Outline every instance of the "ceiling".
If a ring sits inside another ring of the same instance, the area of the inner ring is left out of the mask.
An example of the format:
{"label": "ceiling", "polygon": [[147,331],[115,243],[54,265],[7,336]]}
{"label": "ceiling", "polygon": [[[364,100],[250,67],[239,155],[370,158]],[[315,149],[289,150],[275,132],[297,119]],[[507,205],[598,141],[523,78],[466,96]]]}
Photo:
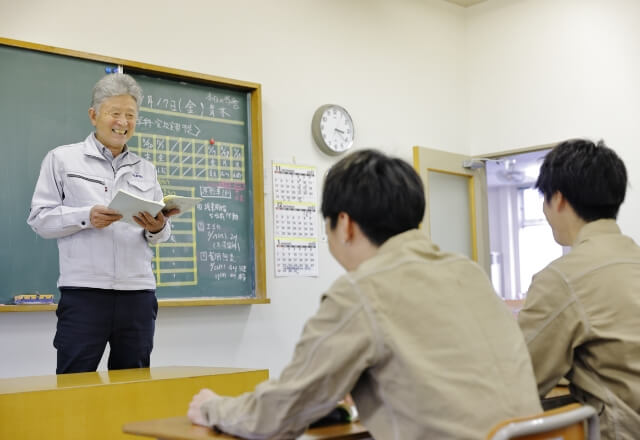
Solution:
{"label": "ceiling", "polygon": [[487,0],[444,0],[446,1],[460,6],[467,7],[486,1]]}

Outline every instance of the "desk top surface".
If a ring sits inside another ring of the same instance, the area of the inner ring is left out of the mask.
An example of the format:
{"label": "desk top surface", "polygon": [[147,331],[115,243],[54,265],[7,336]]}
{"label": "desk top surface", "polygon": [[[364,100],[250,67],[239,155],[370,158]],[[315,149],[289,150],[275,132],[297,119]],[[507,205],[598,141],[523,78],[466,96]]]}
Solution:
{"label": "desk top surface", "polygon": [[242,373],[254,371],[267,371],[265,370],[207,367],[174,366],[172,367],[159,367],[115,370],[57,375],[35,376],[0,379],[0,394],[8,394],[28,392],[94,386],[129,383],[156,380],[175,379],[179,378]]}
{"label": "desk top surface", "polygon": [[547,399],[561,396],[565,396],[570,395],[569,387],[567,386],[561,385],[557,385],[543,398]]}
{"label": "desk top surface", "polygon": [[[123,431],[127,433],[167,440],[201,440],[205,439],[210,440],[229,440],[238,438],[223,434],[214,432],[209,428],[192,424],[186,416],[175,417],[128,423],[123,426]],[[300,440],[328,440],[351,439],[362,439],[370,437],[366,429],[359,423],[352,423],[348,424],[336,425],[307,430],[305,434],[298,439]]]}

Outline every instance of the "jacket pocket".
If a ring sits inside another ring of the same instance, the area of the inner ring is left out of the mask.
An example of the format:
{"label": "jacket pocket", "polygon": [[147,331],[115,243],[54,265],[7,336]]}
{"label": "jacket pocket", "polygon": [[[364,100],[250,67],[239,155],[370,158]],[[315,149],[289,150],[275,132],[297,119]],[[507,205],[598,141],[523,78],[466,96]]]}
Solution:
{"label": "jacket pocket", "polygon": [[[63,272],[62,275],[66,280],[91,279],[95,277],[97,265],[95,260],[102,254],[108,255],[109,249],[105,249],[106,246],[98,246],[99,241],[96,236],[99,232],[105,233],[104,231],[93,229],[83,230],[57,240],[60,252],[60,267]],[[108,267],[100,267],[100,271],[108,271]],[[105,261],[105,266],[107,266],[108,259]]]}
{"label": "jacket pocket", "polygon": [[67,206],[82,206],[105,203],[107,194],[107,186],[105,177],[91,175],[84,173],[68,171],[64,173],[63,200],[63,204]]}
{"label": "jacket pocket", "polygon": [[149,199],[153,199],[155,185],[154,181],[135,179],[131,178],[127,181],[129,191],[133,193],[144,197]]}

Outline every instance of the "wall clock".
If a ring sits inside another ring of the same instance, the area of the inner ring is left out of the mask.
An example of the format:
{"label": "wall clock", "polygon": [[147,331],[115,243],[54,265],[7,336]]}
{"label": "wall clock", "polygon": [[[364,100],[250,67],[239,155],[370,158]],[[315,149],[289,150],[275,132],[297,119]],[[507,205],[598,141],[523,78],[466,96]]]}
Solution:
{"label": "wall clock", "polygon": [[328,154],[335,155],[343,153],[352,147],[354,140],[354,124],[352,119],[346,109],[338,105],[332,104],[327,104],[319,107],[314,113],[311,126],[314,141],[319,148],[324,152]]}

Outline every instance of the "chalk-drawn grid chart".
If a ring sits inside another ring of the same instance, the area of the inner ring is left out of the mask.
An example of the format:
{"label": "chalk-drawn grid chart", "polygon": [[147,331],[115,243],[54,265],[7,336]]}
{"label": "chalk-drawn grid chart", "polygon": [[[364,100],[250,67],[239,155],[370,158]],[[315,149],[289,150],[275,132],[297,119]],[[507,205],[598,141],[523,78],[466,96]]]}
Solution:
{"label": "chalk-drawn grid chart", "polygon": [[[136,133],[129,143],[132,151],[154,164],[165,195],[172,194],[190,196],[196,196],[195,187],[188,183],[209,182],[216,182],[238,184],[242,187],[245,183],[245,156],[244,145],[217,141],[213,145],[210,140],[142,133]],[[198,281],[197,271],[196,218],[192,211],[172,218],[172,235],[168,241],[154,246],[153,268],[158,286],[180,286],[197,285]]]}
{"label": "chalk-drawn grid chart", "polygon": [[[197,285],[198,281],[196,240],[196,226],[195,211],[189,211],[171,219],[172,233],[169,240],[154,246],[155,253],[152,263],[158,286],[176,286]],[[195,193],[195,188],[191,186],[179,186],[167,185],[163,187],[163,193],[194,197]]]}
{"label": "chalk-drawn grid chart", "polygon": [[132,139],[133,145],[133,151],[156,165],[159,180],[166,179],[178,179],[194,181],[208,181],[238,183],[245,184],[245,156],[244,145],[224,142],[216,142],[212,145],[209,140],[140,133],[136,133]]}

